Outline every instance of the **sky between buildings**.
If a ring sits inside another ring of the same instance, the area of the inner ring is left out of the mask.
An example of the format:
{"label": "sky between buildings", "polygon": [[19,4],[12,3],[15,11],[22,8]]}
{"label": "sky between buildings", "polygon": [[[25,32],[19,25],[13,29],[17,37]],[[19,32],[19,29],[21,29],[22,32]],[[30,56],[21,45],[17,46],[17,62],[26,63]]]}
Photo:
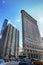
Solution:
{"label": "sky between buildings", "polygon": [[21,10],[23,9],[24,10],[34,18],[38,21],[39,22],[37,22],[40,33],[43,38],[43,0],[0,0],[0,31],[2,27],[2,23],[3,24],[5,18],[7,18],[10,22],[11,20],[11,22],[20,32],[20,45],[22,45],[22,28],[21,15]]}

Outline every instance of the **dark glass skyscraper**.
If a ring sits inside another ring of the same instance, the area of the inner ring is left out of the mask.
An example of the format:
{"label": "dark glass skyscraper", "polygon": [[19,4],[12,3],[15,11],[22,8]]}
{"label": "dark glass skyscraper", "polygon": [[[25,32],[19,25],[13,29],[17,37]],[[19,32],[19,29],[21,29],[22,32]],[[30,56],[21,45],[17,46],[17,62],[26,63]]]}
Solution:
{"label": "dark glass skyscraper", "polygon": [[8,23],[8,20],[6,19],[5,18],[1,31],[2,34],[5,29]]}

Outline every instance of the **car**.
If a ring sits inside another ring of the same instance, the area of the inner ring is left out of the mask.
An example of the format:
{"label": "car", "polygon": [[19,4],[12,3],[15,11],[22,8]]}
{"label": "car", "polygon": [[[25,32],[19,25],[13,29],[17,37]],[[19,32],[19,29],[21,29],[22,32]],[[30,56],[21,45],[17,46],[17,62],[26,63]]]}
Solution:
{"label": "car", "polygon": [[28,65],[28,63],[24,62],[20,62],[19,65]]}
{"label": "car", "polygon": [[11,61],[15,61],[17,59],[13,58],[8,59]]}
{"label": "car", "polygon": [[29,65],[28,61],[23,60],[19,62],[19,65]]}
{"label": "car", "polygon": [[4,65],[5,61],[2,59],[0,59],[0,65]]}

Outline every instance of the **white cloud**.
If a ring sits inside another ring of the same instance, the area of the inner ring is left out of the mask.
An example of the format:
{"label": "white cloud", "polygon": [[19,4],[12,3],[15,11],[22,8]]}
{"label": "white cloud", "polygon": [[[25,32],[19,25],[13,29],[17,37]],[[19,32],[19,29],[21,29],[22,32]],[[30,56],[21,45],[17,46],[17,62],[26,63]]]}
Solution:
{"label": "white cloud", "polygon": [[16,22],[19,22],[17,23],[21,22],[21,19],[16,19]]}
{"label": "white cloud", "polygon": [[41,17],[39,17],[38,20],[40,23],[43,23],[43,16]]}
{"label": "white cloud", "polygon": [[2,0],[2,3],[5,4],[5,0]]}
{"label": "white cloud", "polygon": [[42,16],[37,19],[38,23],[39,30],[42,38],[43,36],[43,16]]}
{"label": "white cloud", "polygon": [[43,37],[43,30],[41,33],[41,37]]}

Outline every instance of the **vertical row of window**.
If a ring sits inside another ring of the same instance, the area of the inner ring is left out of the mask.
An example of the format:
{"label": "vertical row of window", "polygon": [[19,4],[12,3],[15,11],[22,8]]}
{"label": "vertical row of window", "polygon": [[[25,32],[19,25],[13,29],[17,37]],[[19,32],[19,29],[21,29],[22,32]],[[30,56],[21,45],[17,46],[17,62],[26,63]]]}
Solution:
{"label": "vertical row of window", "polygon": [[18,53],[18,51],[19,42],[18,38],[19,38],[18,34],[18,30],[16,28],[16,49],[15,47],[16,51],[16,57]]}
{"label": "vertical row of window", "polygon": [[7,35],[6,33],[7,39],[5,52],[5,57],[7,55],[11,55],[11,49],[13,36],[13,30],[11,24],[9,25],[8,26],[9,31],[7,31],[8,33],[8,37]]}
{"label": "vertical row of window", "polygon": [[[11,40],[10,40],[10,50],[9,50],[9,55],[11,55],[11,48],[13,43],[12,43],[12,40],[13,40],[13,31],[14,31],[14,29],[13,26],[11,26],[12,28],[11,28],[11,32],[10,33],[11,33]],[[11,32],[12,32],[12,33]]]}
{"label": "vertical row of window", "polygon": [[10,54],[8,55],[11,55],[12,50],[13,46],[12,48],[13,42],[12,44],[13,38],[13,33],[14,29],[12,25],[11,27],[12,27],[11,33],[12,31],[11,38],[10,49]]}
{"label": "vertical row of window", "polygon": [[[7,37],[7,39],[5,50],[5,57],[7,53],[8,44],[10,36],[9,35],[11,26],[9,25],[7,30],[8,31],[4,33],[6,33],[6,37],[5,38]],[[7,35],[8,32],[8,37]],[[4,43],[5,43],[5,42],[4,41]],[[6,41],[6,40],[5,40],[5,41]]]}
{"label": "vertical row of window", "polygon": [[16,30],[13,26],[12,29],[12,40],[11,51],[11,55],[14,55],[15,53],[15,30]]}

